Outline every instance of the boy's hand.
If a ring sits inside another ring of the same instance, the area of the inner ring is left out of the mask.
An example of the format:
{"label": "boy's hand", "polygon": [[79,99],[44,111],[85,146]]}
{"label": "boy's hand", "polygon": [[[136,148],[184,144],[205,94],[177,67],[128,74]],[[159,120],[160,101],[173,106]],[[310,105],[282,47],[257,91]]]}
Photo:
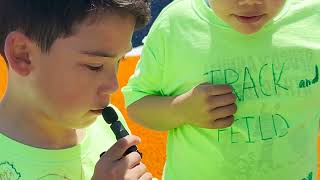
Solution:
{"label": "boy's hand", "polygon": [[93,174],[92,180],[151,180],[152,176],[147,170],[146,166],[141,162],[141,157],[137,152],[133,152],[124,157],[123,156],[124,152],[130,147],[137,144],[141,141],[138,137],[129,135],[123,138],[118,141],[105,153],[103,155],[97,163],[95,167],[94,176]]}
{"label": "boy's hand", "polygon": [[236,97],[232,92],[232,88],[227,85],[214,85],[207,83],[199,85],[187,92],[179,96],[174,100],[172,105],[175,109],[175,113],[182,122],[181,123],[185,123],[193,125],[204,128],[209,128],[213,129],[220,128],[224,128],[229,126],[233,123],[234,119],[233,114],[238,110],[235,103]]}

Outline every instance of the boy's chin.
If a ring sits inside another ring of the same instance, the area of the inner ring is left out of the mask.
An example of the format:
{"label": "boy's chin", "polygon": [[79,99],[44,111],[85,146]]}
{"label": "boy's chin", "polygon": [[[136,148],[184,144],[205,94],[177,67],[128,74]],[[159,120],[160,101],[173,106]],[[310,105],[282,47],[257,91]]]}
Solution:
{"label": "boy's chin", "polygon": [[252,29],[248,30],[243,30],[239,31],[240,33],[248,35],[254,34],[260,31],[261,28],[253,30]]}
{"label": "boy's chin", "polygon": [[244,34],[248,35],[253,34],[259,32],[262,28],[262,26],[258,26],[260,27],[238,27],[234,28],[235,30],[242,34]]}
{"label": "boy's chin", "polygon": [[81,129],[86,128],[93,124],[96,120],[96,118],[92,118],[84,120],[80,121],[76,121],[79,123],[73,123],[71,124],[72,123],[65,125],[72,129]]}

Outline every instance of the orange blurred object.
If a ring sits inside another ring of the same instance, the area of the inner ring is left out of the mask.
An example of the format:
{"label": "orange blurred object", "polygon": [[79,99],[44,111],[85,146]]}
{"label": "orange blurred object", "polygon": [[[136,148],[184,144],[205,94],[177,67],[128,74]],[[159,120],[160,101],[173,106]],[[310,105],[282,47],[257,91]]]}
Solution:
{"label": "orange blurred object", "polygon": [[8,73],[6,63],[4,59],[0,56],[0,100],[2,99],[7,86],[7,79]]}

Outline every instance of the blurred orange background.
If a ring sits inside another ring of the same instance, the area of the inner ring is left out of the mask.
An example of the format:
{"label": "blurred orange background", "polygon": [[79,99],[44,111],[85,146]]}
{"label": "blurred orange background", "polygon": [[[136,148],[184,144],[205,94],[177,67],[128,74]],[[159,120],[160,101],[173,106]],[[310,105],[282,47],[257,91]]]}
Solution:
{"label": "blurred orange background", "polygon": [[[142,142],[139,146],[139,150],[143,153],[143,161],[147,166],[149,170],[154,176],[160,180],[162,175],[162,172],[165,160],[165,146],[166,138],[167,134],[163,132],[158,132],[147,129],[135,123],[129,118],[128,119],[127,113],[124,107],[124,103],[123,96],[121,93],[120,88],[112,97],[112,103],[118,107],[123,114],[127,121],[132,133],[141,137]],[[119,70],[118,80],[119,80],[120,87],[123,87],[127,82],[130,76],[134,71],[137,62],[140,57],[127,57],[121,64]],[[0,55],[0,101],[3,96],[6,87],[7,81],[7,71],[5,63]],[[319,148],[319,144],[320,138],[318,141],[318,150]],[[317,180],[320,177],[319,174]],[[320,160],[318,160],[319,165]]]}

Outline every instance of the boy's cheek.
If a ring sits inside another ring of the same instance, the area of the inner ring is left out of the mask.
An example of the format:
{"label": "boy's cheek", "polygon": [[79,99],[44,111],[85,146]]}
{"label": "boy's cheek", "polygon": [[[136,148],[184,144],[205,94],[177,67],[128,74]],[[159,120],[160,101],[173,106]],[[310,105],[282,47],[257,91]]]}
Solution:
{"label": "boy's cheek", "polygon": [[56,111],[60,111],[58,112],[66,114],[71,113],[79,113],[79,111],[84,111],[87,109],[89,110],[90,103],[89,100],[87,100],[85,95],[78,93],[74,93],[62,94],[59,93],[55,94],[48,94],[49,98],[48,96],[47,103]]}

